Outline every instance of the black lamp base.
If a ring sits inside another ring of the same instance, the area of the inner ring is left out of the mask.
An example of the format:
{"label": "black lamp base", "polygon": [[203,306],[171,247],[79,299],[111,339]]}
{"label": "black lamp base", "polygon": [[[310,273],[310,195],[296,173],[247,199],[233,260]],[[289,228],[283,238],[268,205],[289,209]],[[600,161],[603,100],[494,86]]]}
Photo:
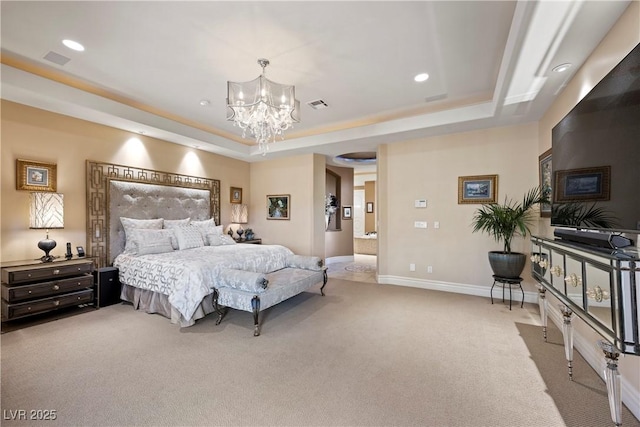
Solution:
{"label": "black lamp base", "polygon": [[57,244],[55,240],[49,239],[47,235],[47,238],[42,240],[38,242],[38,247],[45,252],[45,255],[39,259],[43,262],[51,262],[56,258],[48,254],[50,253],[49,252],[55,248]]}

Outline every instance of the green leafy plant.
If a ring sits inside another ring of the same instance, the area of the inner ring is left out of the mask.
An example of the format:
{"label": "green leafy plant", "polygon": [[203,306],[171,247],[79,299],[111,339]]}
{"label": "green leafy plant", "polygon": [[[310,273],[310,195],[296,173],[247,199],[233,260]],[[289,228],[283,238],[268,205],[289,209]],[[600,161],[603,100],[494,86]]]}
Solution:
{"label": "green leafy plant", "polygon": [[533,218],[533,213],[532,209],[535,205],[549,202],[548,197],[541,192],[539,187],[535,187],[527,192],[523,198],[522,202],[516,202],[505,197],[505,202],[502,204],[493,203],[489,204],[485,204],[475,212],[472,222],[473,226],[473,232],[485,232],[499,242],[504,242],[504,253],[511,253],[511,243],[514,235],[526,236],[530,232],[530,228]]}
{"label": "green leafy plant", "polygon": [[619,224],[616,217],[608,211],[601,207],[597,206],[595,202],[590,205],[578,202],[571,202],[562,204],[554,205],[552,223],[580,227],[613,228]]}

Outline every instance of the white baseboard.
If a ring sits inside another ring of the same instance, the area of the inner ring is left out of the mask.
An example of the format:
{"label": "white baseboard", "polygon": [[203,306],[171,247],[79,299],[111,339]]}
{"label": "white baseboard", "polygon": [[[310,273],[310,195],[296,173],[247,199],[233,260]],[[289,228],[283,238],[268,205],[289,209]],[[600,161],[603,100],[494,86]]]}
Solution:
{"label": "white baseboard", "polygon": [[[378,283],[411,287],[485,297],[490,299],[490,287],[456,283],[444,282],[387,275],[377,275]],[[598,374],[604,380],[603,373],[606,363],[602,351],[597,347],[597,343],[592,342],[580,334],[574,328],[574,349],[580,353],[585,360]],[[636,418],[640,420],[640,402],[636,397],[640,395],[640,390],[635,389],[630,382],[621,375],[621,393],[622,401],[625,405]],[[558,309],[553,307],[549,304],[548,318],[562,331],[563,316]],[[538,304],[538,291],[525,293],[524,302]],[[514,289],[513,301],[521,301],[520,291]],[[501,297],[501,289],[497,285],[494,289],[494,297]]]}
{"label": "white baseboard", "polygon": [[[456,293],[479,296],[489,298],[491,297],[490,293],[491,289],[490,287],[457,283],[436,281],[422,279],[408,278],[399,276],[383,275],[377,275],[378,283],[414,287],[425,289]],[[538,292],[524,291],[524,301],[528,303],[533,303],[537,304],[538,298]],[[522,301],[522,295],[519,289],[513,288],[513,301],[518,302]],[[496,284],[494,291],[494,298],[502,296],[502,285]]]}

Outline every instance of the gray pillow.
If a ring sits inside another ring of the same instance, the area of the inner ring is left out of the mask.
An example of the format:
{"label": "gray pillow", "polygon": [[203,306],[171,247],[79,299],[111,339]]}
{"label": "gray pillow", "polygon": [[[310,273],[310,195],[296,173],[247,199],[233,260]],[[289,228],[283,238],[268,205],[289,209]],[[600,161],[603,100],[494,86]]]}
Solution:
{"label": "gray pillow", "polygon": [[195,248],[204,246],[204,242],[202,234],[200,228],[192,225],[185,226],[180,226],[173,229],[178,241],[178,246],[180,250]]}
{"label": "gray pillow", "polygon": [[121,222],[125,233],[125,252],[130,252],[133,250],[131,246],[130,239],[131,232],[136,229],[162,229],[163,225],[163,218],[153,219],[136,219],[123,217],[119,217]]}
{"label": "gray pillow", "polygon": [[129,247],[128,253],[139,255],[173,252],[174,248],[171,242],[172,230],[134,229],[129,232],[129,236],[127,240]]}

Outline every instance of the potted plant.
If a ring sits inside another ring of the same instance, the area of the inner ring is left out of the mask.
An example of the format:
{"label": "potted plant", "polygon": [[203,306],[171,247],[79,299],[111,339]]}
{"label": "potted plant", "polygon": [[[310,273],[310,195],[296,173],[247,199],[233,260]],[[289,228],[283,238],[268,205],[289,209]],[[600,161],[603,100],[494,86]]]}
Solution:
{"label": "potted plant", "polygon": [[548,202],[547,195],[543,195],[539,188],[535,187],[527,192],[523,198],[522,202],[516,202],[505,197],[505,202],[501,204],[494,203],[482,205],[475,213],[472,221],[473,227],[473,232],[485,232],[499,242],[503,242],[503,251],[489,251],[489,261],[495,276],[506,278],[518,278],[524,269],[526,258],[522,253],[512,252],[511,247],[512,240],[515,235],[525,237],[530,231],[530,226],[533,219],[533,213],[532,209],[535,205]]}

